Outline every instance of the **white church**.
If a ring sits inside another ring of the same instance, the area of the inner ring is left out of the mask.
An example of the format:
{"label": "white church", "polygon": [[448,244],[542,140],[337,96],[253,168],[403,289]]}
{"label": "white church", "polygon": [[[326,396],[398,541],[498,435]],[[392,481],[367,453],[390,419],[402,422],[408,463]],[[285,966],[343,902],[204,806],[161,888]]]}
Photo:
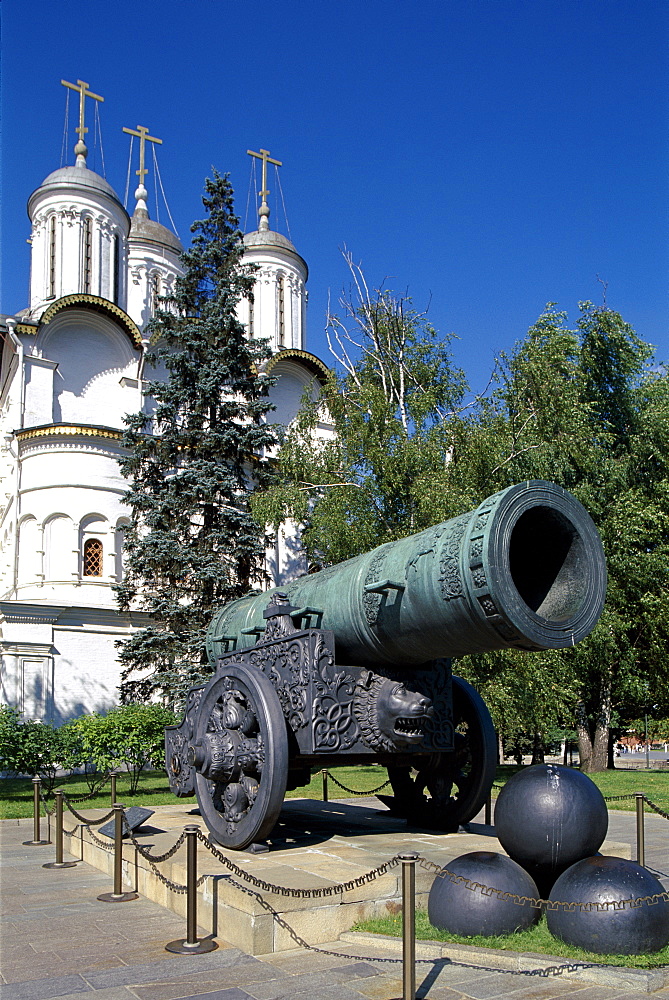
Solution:
{"label": "white church", "polygon": [[[102,101],[81,81],[63,84],[79,93],[79,123],[74,165],[52,171],[28,199],[31,265],[29,306],[15,316],[0,316],[3,343],[0,374],[0,504],[0,702],[17,707],[26,718],[58,723],[85,712],[108,709],[118,702],[119,671],[114,643],[145,623],[142,613],[119,613],[112,588],[123,577],[122,534],[129,515],[122,500],[128,485],[118,469],[124,415],[145,408],[143,360],[148,344],[146,331],[158,295],[168,294],[180,272],[181,243],[174,233],[148,216],[144,161],[145,141],[157,142],[143,126],[132,134],[140,137],[140,167],[135,210],[130,217],[110,183],[87,167],[84,118],[87,97]],[[305,350],[308,266],[288,238],[270,228],[266,193],[267,150],[261,150],[263,177],[258,229],[244,235],[244,260],[257,266],[253,304],[240,304],[240,317],[251,337],[266,338],[273,352],[267,367],[277,379],[270,394],[275,409],[268,418],[288,425],[295,415],[307,385],[316,390],[329,371],[323,362]],[[267,568],[275,585],[305,571],[294,530],[285,529],[267,555]]]}

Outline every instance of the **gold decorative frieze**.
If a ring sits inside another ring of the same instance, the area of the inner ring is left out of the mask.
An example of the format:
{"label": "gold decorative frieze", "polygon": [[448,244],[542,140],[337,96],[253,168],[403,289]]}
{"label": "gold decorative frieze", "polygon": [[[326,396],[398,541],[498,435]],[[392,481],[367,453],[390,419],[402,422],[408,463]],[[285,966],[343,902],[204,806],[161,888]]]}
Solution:
{"label": "gold decorative frieze", "polygon": [[122,432],[110,428],[82,425],[55,424],[16,431],[17,440],[24,441],[42,437],[69,436],[81,436],[111,439],[121,441]]}
{"label": "gold decorative frieze", "polygon": [[87,293],[74,293],[65,296],[52,303],[44,313],[41,319],[43,325],[48,324],[58,313],[67,308],[83,307],[92,309],[116,320],[124,329],[136,349],[142,349],[142,339],[139,329],[129,315],[117,305],[102,297]]}
{"label": "gold decorative frieze", "polygon": [[268,374],[277,363],[283,360],[298,359],[304,362],[307,367],[315,374],[319,381],[324,384],[330,374],[329,368],[317,357],[309,352],[295,348],[288,348],[280,351],[269,360],[264,369]]}

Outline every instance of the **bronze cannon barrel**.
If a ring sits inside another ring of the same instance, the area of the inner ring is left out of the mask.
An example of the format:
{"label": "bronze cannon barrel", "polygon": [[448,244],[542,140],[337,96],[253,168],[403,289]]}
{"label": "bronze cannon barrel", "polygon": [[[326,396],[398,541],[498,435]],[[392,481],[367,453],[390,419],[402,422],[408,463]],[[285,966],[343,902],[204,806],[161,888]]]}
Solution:
{"label": "bronze cannon barrel", "polygon": [[206,635],[207,650],[213,663],[217,655],[253,645],[266,626],[263,614],[272,593],[285,592],[294,608],[293,618],[298,627],[316,626],[334,631],[337,662],[360,665],[416,666],[441,657],[453,657],[510,647],[528,650],[565,648],[576,644],[592,631],[603,608],[606,586],[606,567],[599,534],[586,510],[571,494],[555,484],[536,480],[514,485],[484,500],[474,511],[323,570],[266,593],[250,595],[224,606],[215,616]]}

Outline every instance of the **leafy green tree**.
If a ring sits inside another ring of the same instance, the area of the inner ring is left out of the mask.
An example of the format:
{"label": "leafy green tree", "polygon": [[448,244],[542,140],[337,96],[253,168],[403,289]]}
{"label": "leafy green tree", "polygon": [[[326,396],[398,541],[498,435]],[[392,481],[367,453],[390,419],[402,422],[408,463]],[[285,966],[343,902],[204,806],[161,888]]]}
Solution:
{"label": "leafy green tree", "polygon": [[598,461],[579,493],[601,531],[606,553],[609,578],[606,611],[586,647],[575,652],[581,688],[577,714],[581,759],[587,770],[606,767],[611,711],[614,706],[649,705],[649,690],[667,690],[666,648],[669,637],[669,601],[665,590],[669,550],[669,435],[666,428],[669,415],[669,379],[648,369],[654,350],[641,340],[617,312],[584,303],[578,325],[581,338],[581,363],[586,381],[585,393],[591,416],[590,424]]}
{"label": "leafy green tree", "polygon": [[[306,398],[299,416],[286,433],[276,466],[273,486],[253,499],[256,517],[277,526],[288,514],[304,526],[303,541],[310,559],[317,564],[335,563],[383,542],[399,538],[431,523],[417,500],[414,482],[448,461],[449,440],[442,431],[451,411],[460,404],[466,387],[462,372],[452,367],[447,344],[407,299],[388,290],[369,291],[360,267],[345,254],[352,277],[354,293],[341,301],[343,318],[329,316],[329,341],[339,364],[339,373],[332,373],[318,400]],[[317,426],[325,417],[334,426],[334,435],[324,442],[317,434]]]}
{"label": "leafy green tree", "polygon": [[[566,330],[566,317],[550,307],[510,356],[501,358],[497,388],[460,436],[465,443],[451,471],[467,480],[469,471],[478,467],[473,454],[486,455],[487,467],[479,472],[494,489],[527,478],[544,478],[558,482],[580,498],[599,528],[606,554],[609,580],[605,612],[590,637],[574,649],[529,656],[543,682],[544,707],[554,706],[556,723],[577,723],[581,767],[586,770],[601,770],[611,762],[611,720],[616,707],[643,703],[650,686],[666,687],[667,598],[665,588],[669,515],[667,504],[669,437],[666,433],[668,378],[649,369],[652,350],[615,311],[583,302],[576,332]],[[502,660],[515,662],[521,675],[520,654],[508,653],[467,659],[463,671],[483,688],[506,675],[493,667]],[[530,706],[530,684],[515,703],[525,726],[543,731]]]}
{"label": "leafy green tree", "polygon": [[112,709],[105,715],[94,713],[80,717],[73,724],[86,757],[92,761],[97,769],[106,773],[113,768],[126,767],[131,775],[130,795],[136,792],[141,772],[147,767],[162,765],[164,754],[164,731],[166,726],[175,724],[175,713],[160,704],[154,703],[147,705],[131,704]]}
{"label": "leafy green tree", "polygon": [[[326,399],[336,427],[338,439],[323,447],[312,442],[317,406],[306,409],[279,454],[277,486],[263,498],[264,510],[276,522],[287,509],[307,524],[306,539],[313,557],[334,562],[475,508],[486,496],[524,479],[547,479],[568,488],[589,510],[603,538],[610,582],[604,614],[592,634],[575,649],[529,654],[510,650],[459,659],[456,669],[479,688],[490,705],[501,737],[512,742],[523,732],[539,747],[558,728],[578,728],[580,758],[586,771],[607,767],[613,713],[649,704],[650,691],[668,691],[669,594],[666,587],[669,530],[669,382],[666,373],[649,369],[653,351],[613,309],[582,303],[576,330],[570,329],[566,314],[550,303],[523,340],[499,357],[490,391],[463,408],[461,376],[451,371],[435,333],[386,293],[371,301],[379,310],[367,310],[365,293],[348,315],[359,325],[356,357],[338,351],[345,373],[331,380]],[[397,333],[384,354],[369,331],[378,316],[381,329],[406,330],[400,355]],[[386,370],[397,372],[402,365],[409,371],[403,383],[408,405],[401,410]]]}
{"label": "leafy green tree", "polygon": [[271,406],[267,398],[268,379],[259,370],[269,351],[265,343],[247,338],[236,314],[240,299],[252,296],[253,270],[242,263],[243,244],[233,209],[233,194],[228,178],[216,174],[205,182],[205,219],[194,223],[192,247],[182,255],[185,274],[177,280],[174,295],[164,300],[149,329],[156,348],[146,356],[146,365],[167,374],[147,384],[148,409],[127,418],[124,443],[129,452],[120,465],[130,484],[124,500],[131,512],[131,522],[125,535],[126,573],[117,590],[120,609],[147,611],[151,622],[119,646],[123,681],[123,700],[144,700],[156,693],[174,703],[202,677],[204,632],[216,607],[241,595],[263,576],[264,538],[249,509],[248,497],[265,472],[264,452],[275,444],[275,434],[265,418]]}

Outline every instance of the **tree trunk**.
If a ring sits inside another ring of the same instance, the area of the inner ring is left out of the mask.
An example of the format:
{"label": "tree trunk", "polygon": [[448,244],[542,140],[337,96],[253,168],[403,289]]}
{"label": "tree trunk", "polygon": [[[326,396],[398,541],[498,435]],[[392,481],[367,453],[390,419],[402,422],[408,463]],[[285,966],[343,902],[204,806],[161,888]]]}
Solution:
{"label": "tree trunk", "polygon": [[609,730],[607,753],[607,769],[615,769],[615,741],[613,733]]}
{"label": "tree trunk", "polygon": [[585,772],[591,770],[590,765],[593,753],[593,747],[592,740],[588,726],[587,714],[584,702],[578,701],[576,708],[576,717],[577,739],[579,752],[580,766],[581,770]]}
{"label": "tree trunk", "polygon": [[609,736],[611,709],[611,673],[602,676],[599,695],[599,703],[597,707],[594,727],[589,724],[584,702],[579,702],[576,710],[578,739],[581,771],[588,773],[603,771],[607,769]]}
{"label": "tree trunk", "polygon": [[541,733],[535,733],[533,737],[533,744],[531,764],[533,765],[542,764],[545,762],[545,754],[543,736]]}
{"label": "tree trunk", "polygon": [[602,678],[600,690],[600,703],[598,711],[593,743],[593,762],[592,771],[603,771],[607,769],[608,763],[608,754],[611,713],[611,698],[612,682],[611,673],[607,672]]}

